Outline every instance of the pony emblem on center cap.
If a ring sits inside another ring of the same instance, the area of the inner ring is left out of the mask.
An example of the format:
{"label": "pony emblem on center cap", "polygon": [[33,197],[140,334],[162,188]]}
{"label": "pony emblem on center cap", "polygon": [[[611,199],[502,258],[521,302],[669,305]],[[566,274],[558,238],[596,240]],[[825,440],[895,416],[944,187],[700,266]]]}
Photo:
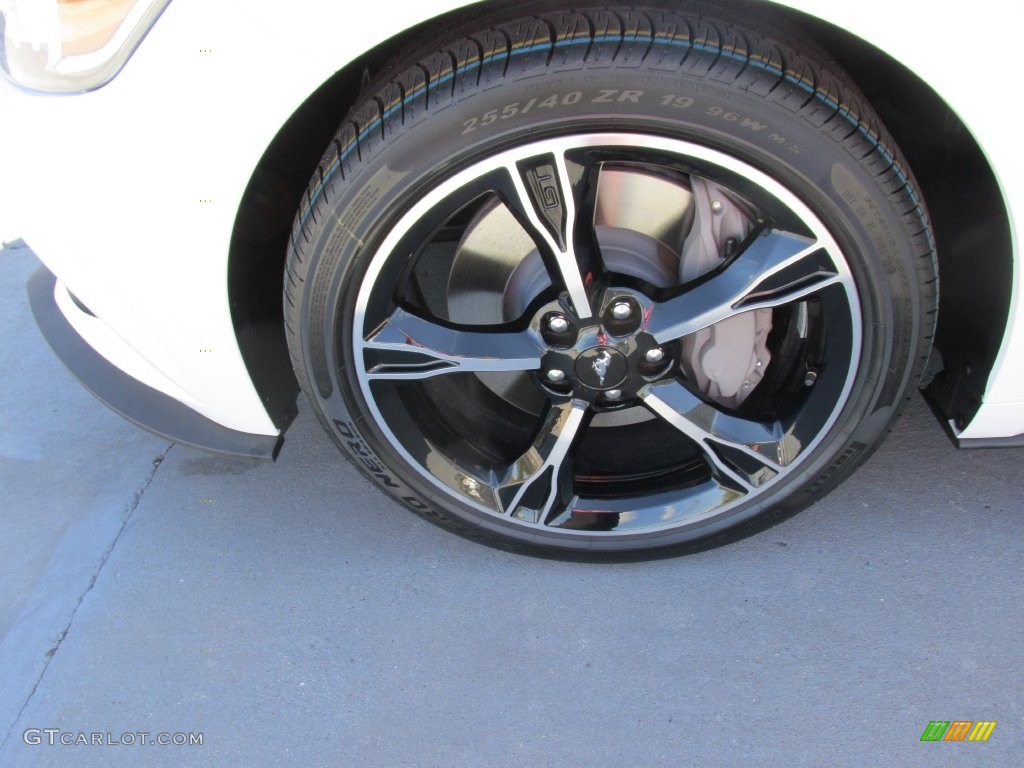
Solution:
{"label": "pony emblem on center cap", "polygon": [[597,356],[592,364],[592,368],[599,380],[600,385],[604,385],[605,379],[609,366],[612,361],[612,355],[606,350],[602,350]]}

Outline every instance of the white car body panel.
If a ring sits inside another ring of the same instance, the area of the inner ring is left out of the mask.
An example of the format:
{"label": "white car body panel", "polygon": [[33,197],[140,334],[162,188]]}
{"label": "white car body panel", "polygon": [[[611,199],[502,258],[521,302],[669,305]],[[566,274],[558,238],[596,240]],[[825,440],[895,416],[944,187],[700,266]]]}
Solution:
{"label": "white car body panel", "polygon": [[[257,0],[240,5],[219,0],[174,0],[119,76],[100,90],[77,96],[43,98],[0,87],[0,167],[8,169],[0,189],[0,233],[6,240],[21,235],[68,288],[102,320],[91,317],[73,305],[58,282],[58,306],[83,337],[119,368],[227,428],[272,436],[278,433],[253,385],[236,342],[227,299],[227,260],[235,213],[254,168],[280,127],[309,94],[355,57],[404,29],[461,5],[441,0],[351,6],[333,3],[295,2],[282,12],[280,4]],[[1024,208],[1024,183],[1015,124],[960,59],[937,55],[935,41],[961,39],[964,23],[963,4],[935,3],[929,5],[863,0],[855,5],[835,0],[791,0],[785,4],[833,22],[885,50],[929,82],[969,126],[998,173],[1011,212]],[[1024,372],[1024,314],[1020,311],[1021,265],[1015,258],[1013,301],[1007,332],[980,411],[959,435],[968,439],[1024,434],[1024,405],[1016,383]],[[1010,49],[986,49],[988,71],[1010,71]],[[997,14],[995,2],[972,3],[971,14]]]}
{"label": "white car body panel", "polygon": [[[120,369],[228,428],[254,434],[278,434],[256,392],[238,348],[230,316],[226,278],[229,243],[240,199],[258,161],[278,130],[299,105],[335,71],[370,47],[418,21],[407,13],[382,14],[365,10],[362,20],[341,4],[306,3],[306,14],[293,5],[284,20],[278,3],[251,2],[240,15],[238,5],[219,0],[174,0],[121,73],[104,88],[77,96],[47,97],[22,94],[5,87],[0,93],[0,115],[31,115],[30,120],[4,120],[0,142],[0,160],[16,183],[4,185],[0,207],[12,231],[5,238],[23,237],[46,264],[103,322],[98,323],[68,302],[57,302],[73,327]],[[426,0],[416,5],[422,21],[449,9],[453,3]],[[107,216],[97,216],[95,201],[102,201]]]}

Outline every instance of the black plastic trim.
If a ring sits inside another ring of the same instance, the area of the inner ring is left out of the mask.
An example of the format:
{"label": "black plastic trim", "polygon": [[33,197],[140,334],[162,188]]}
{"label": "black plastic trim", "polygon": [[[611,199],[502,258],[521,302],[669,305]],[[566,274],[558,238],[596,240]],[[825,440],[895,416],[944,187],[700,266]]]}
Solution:
{"label": "black plastic trim", "polygon": [[283,442],[283,437],[253,434],[229,429],[199,414],[187,406],[131,377],[108,361],[87,344],[68,322],[56,304],[54,297],[55,277],[45,266],[41,266],[30,278],[27,285],[30,305],[37,324],[45,339],[65,367],[94,396],[118,414],[137,425],[165,439],[205,451],[237,457],[274,460]]}
{"label": "black plastic trim", "polygon": [[989,448],[1024,448],[1024,434],[1013,436],[1004,436],[981,438],[960,438],[956,432],[953,420],[946,416],[942,404],[935,401],[931,394],[931,387],[919,391],[955,447],[962,449]]}
{"label": "black plastic trim", "polygon": [[967,439],[957,438],[956,442],[959,448],[967,449],[984,448],[1024,448],[1024,433],[1010,437],[984,438],[973,438]]}

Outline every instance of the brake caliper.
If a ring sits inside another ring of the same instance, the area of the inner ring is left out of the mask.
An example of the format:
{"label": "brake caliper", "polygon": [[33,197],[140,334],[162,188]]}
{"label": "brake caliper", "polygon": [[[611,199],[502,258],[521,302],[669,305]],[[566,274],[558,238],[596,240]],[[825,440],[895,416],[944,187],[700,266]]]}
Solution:
{"label": "brake caliper", "polygon": [[[726,407],[737,408],[760,382],[771,359],[766,340],[772,327],[772,309],[758,309],[736,315],[683,338],[681,366],[684,373],[707,396]],[[691,185],[695,215],[693,225],[683,244],[679,268],[680,283],[685,284],[711,271],[732,255],[736,246],[750,233],[752,226],[751,218],[740,204],[736,203],[722,187],[696,176],[691,176]]]}

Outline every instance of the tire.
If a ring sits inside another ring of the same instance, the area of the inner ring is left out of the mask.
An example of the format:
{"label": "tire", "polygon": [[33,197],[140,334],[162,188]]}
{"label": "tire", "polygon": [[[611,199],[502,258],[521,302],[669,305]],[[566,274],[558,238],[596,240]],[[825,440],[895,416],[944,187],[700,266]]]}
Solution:
{"label": "tire", "polygon": [[284,288],[288,339],[299,382],[330,435],[372,481],[417,513],[464,536],[524,552],[571,557],[650,557],[704,548],[765,528],[813,502],[863,462],[885,433],[929,351],[937,300],[936,266],[926,211],[905,163],[857,89],[809,40],[772,34],[751,19],[655,7],[552,11],[550,2],[535,10],[511,9],[429,37],[369,85],[327,149],[295,220]]}

